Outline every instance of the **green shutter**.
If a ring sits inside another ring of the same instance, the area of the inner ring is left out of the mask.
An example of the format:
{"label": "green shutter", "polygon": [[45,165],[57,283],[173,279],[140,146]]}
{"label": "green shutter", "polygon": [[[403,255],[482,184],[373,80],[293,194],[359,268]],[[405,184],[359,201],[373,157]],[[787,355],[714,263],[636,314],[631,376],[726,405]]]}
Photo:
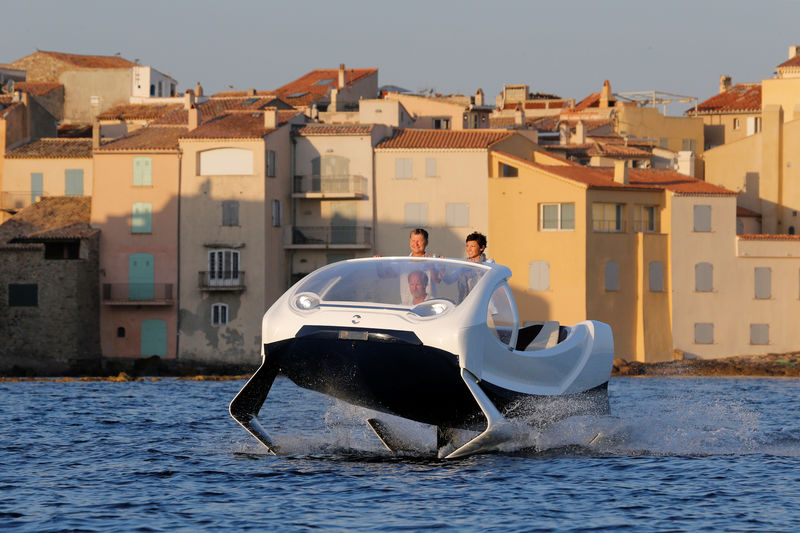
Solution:
{"label": "green shutter", "polygon": [[132,210],[131,233],[152,233],[152,204],[143,202],[139,203],[133,203]]}
{"label": "green shutter", "polygon": [[30,181],[31,203],[35,203],[38,197],[41,197],[43,194],[43,173],[31,173],[30,177]]}
{"label": "green shutter", "polygon": [[142,253],[129,255],[129,300],[154,300],[154,258],[152,254]]}
{"label": "green shutter", "polygon": [[147,357],[155,355],[164,357],[167,356],[167,325],[164,320],[156,319],[142,321],[141,330],[141,355]]}
{"label": "green shutter", "polygon": [[84,171],[81,169],[65,169],[65,196],[83,196],[83,179]]}
{"label": "green shutter", "polygon": [[137,157],[133,159],[133,186],[152,186],[152,159],[149,157]]}

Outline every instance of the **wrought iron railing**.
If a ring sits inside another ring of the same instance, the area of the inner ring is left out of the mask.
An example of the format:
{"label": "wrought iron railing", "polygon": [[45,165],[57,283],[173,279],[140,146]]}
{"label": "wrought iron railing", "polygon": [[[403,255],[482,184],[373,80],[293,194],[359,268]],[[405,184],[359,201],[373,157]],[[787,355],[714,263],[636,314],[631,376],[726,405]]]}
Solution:
{"label": "wrought iron railing", "polygon": [[321,193],[363,195],[367,194],[366,177],[358,175],[308,175],[304,176],[294,176],[292,193],[298,194]]}
{"label": "wrought iron railing", "polygon": [[372,243],[372,228],[365,226],[287,226],[284,235],[284,245],[297,245],[325,247],[335,246],[339,247],[348,245],[360,247],[370,247]]}
{"label": "wrought iron railing", "polygon": [[104,303],[128,304],[135,305],[146,303],[165,304],[172,303],[174,298],[173,293],[173,284],[169,283],[108,283],[102,285],[102,298]]}
{"label": "wrought iron railing", "polygon": [[199,287],[204,290],[243,290],[245,287],[245,271],[199,271]]}

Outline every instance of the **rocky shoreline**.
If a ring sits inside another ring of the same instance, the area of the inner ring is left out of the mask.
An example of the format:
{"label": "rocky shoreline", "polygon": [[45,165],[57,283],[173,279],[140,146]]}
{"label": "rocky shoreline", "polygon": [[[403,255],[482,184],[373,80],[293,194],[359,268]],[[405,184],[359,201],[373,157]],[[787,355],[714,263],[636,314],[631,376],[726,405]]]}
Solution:
{"label": "rocky shoreline", "polygon": [[[58,376],[33,375],[28,372],[12,372],[0,377],[0,382],[44,381],[75,382],[107,381],[111,382],[156,381],[165,378],[200,381],[222,381],[247,379],[255,369],[252,365],[213,365],[165,360],[155,357],[145,359],[121,361],[114,360],[95,368],[78,368]],[[615,359],[611,377],[791,377],[800,377],[800,352],[793,353],[740,356],[715,359],[697,359],[679,358],[672,361],[657,363],[628,362],[623,359]],[[676,357],[683,357],[682,353],[676,353]]]}

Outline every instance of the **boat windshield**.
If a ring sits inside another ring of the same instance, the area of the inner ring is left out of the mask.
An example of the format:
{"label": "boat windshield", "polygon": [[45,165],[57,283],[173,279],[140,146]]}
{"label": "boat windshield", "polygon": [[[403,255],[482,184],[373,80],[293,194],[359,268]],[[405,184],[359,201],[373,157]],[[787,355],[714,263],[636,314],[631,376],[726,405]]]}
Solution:
{"label": "boat windshield", "polygon": [[457,305],[463,301],[489,269],[479,264],[462,261],[451,261],[429,258],[423,259],[400,258],[396,259],[380,259],[337,263],[324,270],[312,273],[298,283],[296,293],[311,293],[317,295],[322,303],[353,302],[410,307],[427,300],[445,299]]}

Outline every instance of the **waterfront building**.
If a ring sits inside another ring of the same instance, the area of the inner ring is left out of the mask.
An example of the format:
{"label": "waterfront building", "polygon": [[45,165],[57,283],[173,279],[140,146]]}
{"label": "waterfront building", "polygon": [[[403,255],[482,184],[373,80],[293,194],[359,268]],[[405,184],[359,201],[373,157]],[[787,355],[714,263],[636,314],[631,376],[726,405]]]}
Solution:
{"label": "waterfront building", "polygon": [[393,92],[389,92],[383,95],[383,99],[389,102],[398,102],[413,118],[413,128],[426,129],[458,130],[475,129],[485,129],[490,127],[490,120],[494,107],[484,103],[484,95],[482,90],[478,89],[474,95],[427,95]]}
{"label": "waterfront building", "polygon": [[344,64],[340,64],[338,69],[315,69],[295,80],[275,89],[274,94],[296,109],[301,110],[315,120],[318,112],[333,111],[350,111],[357,110],[361,99],[375,99],[378,94],[378,69],[374,68],[358,69],[346,68]]}
{"label": "waterfront building", "polygon": [[[451,257],[464,257],[464,238],[473,231],[487,232],[491,228],[488,201],[488,185],[490,169],[490,155],[495,149],[514,154],[521,158],[530,158],[533,151],[537,149],[535,142],[516,132],[499,130],[442,130],[398,129],[392,136],[378,144],[374,149],[376,222],[375,251],[381,255],[406,255],[408,251],[408,236],[411,229],[421,226],[429,231],[432,252]],[[489,253],[494,254],[494,236],[489,232]]]}

